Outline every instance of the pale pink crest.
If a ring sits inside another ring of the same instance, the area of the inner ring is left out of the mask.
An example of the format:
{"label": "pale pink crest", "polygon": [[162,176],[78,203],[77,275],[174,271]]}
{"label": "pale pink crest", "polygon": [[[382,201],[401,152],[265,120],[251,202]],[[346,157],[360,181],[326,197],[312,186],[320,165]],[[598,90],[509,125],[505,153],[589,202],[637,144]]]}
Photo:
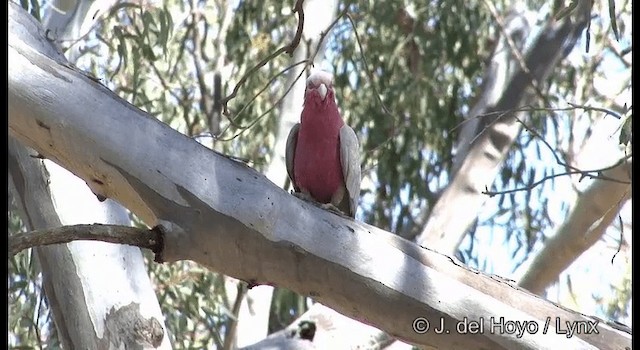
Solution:
{"label": "pale pink crest", "polygon": [[329,72],[317,69],[313,69],[310,74],[306,81],[307,85],[307,89],[312,89],[317,90],[323,100],[326,98],[327,92],[332,90],[333,75]]}
{"label": "pale pink crest", "polygon": [[316,87],[321,84],[325,84],[328,88],[332,86],[333,78],[333,74],[323,70],[315,69],[311,71],[311,72],[307,80],[307,86]]}

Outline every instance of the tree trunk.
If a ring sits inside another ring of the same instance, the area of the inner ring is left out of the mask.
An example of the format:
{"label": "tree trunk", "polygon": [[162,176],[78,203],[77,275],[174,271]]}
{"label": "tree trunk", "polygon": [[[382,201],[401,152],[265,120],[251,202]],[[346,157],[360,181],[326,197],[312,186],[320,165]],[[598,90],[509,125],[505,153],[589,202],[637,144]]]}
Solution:
{"label": "tree trunk", "polygon": [[[123,345],[127,348],[155,348],[170,349],[171,345],[167,336],[162,313],[147,273],[146,266],[139,248],[100,242],[74,242],[67,244],[35,248],[35,254],[42,270],[44,291],[52,311],[60,339],[65,348],[104,349],[115,349]],[[37,152],[30,151],[11,138],[10,143],[10,177],[15,198],[20,198],[21,217],[29,229],[43,229],[78,223],[106,223],[130,225],[130,220],[125,208],[110,200],[100,202],[83,181],[54,163],[47,161],[48,173],[41,161],[33,157]],[[33,17],[28,16],[10,16],[9,25],[13,30],[24,31],[26,39],[35,47],[61,63],[66,61],[63,55],[49,42],[38,36],[28,36],[29,31],[38,25]],[[15,13],[17,5],[9,3],[9,12]]]}
{"label": "tree trunk", "polygon": [[[36,257],[42,270],[43,288],[52,312],[59,338],[65,349],[87,349],[154,348],[171,349],[164,325],[164,319],[146,271],[140,248],[100,242],[73,242],[73,243],[35,248]],[[12,138],[9,142],[9,169],[11,189],[24,222],[28,229],[45,229],[67,224],[103,222],[117,224],[129,224],[128,215],[110,199],[100,204],[93,194],[86,191],[83,182],[53,163],[52,181],[61,186],[48,186],[49,180],[41,161],[33,157],[36,153],[27,149]],[[71,181],[65,182],[60,178],[65,177]],[[71,199],[69,192],[77,196]],[[72,186],[62,188],[63,184]]]}

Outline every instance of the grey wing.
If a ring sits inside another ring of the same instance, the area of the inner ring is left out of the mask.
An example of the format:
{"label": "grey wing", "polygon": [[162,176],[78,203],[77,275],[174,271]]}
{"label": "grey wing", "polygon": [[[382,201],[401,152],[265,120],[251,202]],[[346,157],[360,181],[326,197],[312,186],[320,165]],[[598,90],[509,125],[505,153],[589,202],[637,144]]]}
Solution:
{"label": "grey wing", "polygon": [[294,178],[294,159],[297,142],[300,123],[296,123],[291,129],[286,142],[285,157],[286,169],[295,191],[299,191]]}
{"label": "grey wing", "polygon": [[353,129],[345,124],[340,130],[340,157],[344,181],[346,186],[347,194],[349,198],[349,207],[352,217],[355,217],[360,192],[361,176],[360,157],[359,142]]}

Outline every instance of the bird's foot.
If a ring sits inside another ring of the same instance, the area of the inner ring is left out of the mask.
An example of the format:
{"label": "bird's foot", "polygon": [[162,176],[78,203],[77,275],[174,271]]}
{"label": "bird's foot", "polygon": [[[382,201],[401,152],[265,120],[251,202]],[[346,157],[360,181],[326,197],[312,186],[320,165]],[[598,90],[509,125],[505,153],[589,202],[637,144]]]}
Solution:
{"label": "bird's foot", "polygon": [[296,192],[292,191],[291,194],[298,198],[308,202],[322,209],[330,211],[344,217],[349,217],[337,207],[331,203],[320,203],[307,192]]}
{"label": "bird's foot", "polygon": [[309,193],[305,192],[292,192],[293,195],[298,198],[309,202],[316,203],[316,201]]}
{"label": "bird's foot", "polygon": [[335,213],[339,215],[344,217],[348,217],[346,214],[337,207],[331,203],[327,203],[325,204],[321,204],[320,206],[321,208]]}

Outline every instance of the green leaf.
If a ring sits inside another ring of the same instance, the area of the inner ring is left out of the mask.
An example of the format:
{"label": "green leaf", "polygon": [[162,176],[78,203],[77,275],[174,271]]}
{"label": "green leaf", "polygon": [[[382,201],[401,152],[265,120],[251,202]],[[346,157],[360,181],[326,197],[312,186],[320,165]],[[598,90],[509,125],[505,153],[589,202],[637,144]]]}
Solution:
{"label": "green leaf", "polygon": [[631,119],[632,113],[628,113],[622,120],[621,131],[620,130],[619,143],[622,145],[628,145],[631,141],[632,143],[632,117]]}
{"label": "green leaf", "polygon": [[572,0],[569,6],[563,8],[559,10],[557,14],[554,16],[555,20],[559,20],[563,18],[569,14],[576,8],[578,4],[578,0]]}
{"label": "green leaf", "polygon": [[145,29],[143,36],[147,36],[148,34],[149,29],[155,29],[158,27],[153,16],[150,12],[146,11],[143,14],[143,22]]}
{"label": "green leaf", "polygon": [[29,5],[28,0],[20,0],[20,3],[22,7],[25,11],[28,11],[29,9]]}
{"label": "green leaf", "polygon": [[159,14],[159,18],[160,28],[158,35],[158,42],[163,49],[163,53],[166,57],[167,49],[167,43],[169,35],[171,28],[169,25],[170,20],[169,15],[166,9],[161,10]]}
{"label": "green leaf", "polygon": [[151,47],[147,45],[144,45],[142,48],[145,59],[146,58],[151,61],[155,61],[157,58],[153,51]]}
{"label": "green leaf", "polygon": [[135,3],[127,2],[120,2],[113,6],[110,10],[110,14],[114,14],[121,9],[126,8],[140,8],[140,5]]}
{"label": "green leaf", "polygon": [[[31,15],[37,19],[39,21],[41,21],[40,14],[40,4],[38,0],[31,0],[31,12],[30,10]],[[23,1],[27,1],[25,0],[20,0]]]}
{"label": "green leaf", "polygon": [[609,14],[613,31],[617,42],[618,40],[619,42],[619,35],[616,18],[615,13],[615,2],[614,0],[610,0],[608,1],[609,7]]}
{"label": "green leaf", "polygon": [[128,58],[127,46],[124,35],[120,27],[121,26],[115,26],[113,29],[115,36],[118,41],[117,47],[117,51],[120,59],[113,73],[113,77],[120,71],[122,67],[127,65],[127,56]]}

